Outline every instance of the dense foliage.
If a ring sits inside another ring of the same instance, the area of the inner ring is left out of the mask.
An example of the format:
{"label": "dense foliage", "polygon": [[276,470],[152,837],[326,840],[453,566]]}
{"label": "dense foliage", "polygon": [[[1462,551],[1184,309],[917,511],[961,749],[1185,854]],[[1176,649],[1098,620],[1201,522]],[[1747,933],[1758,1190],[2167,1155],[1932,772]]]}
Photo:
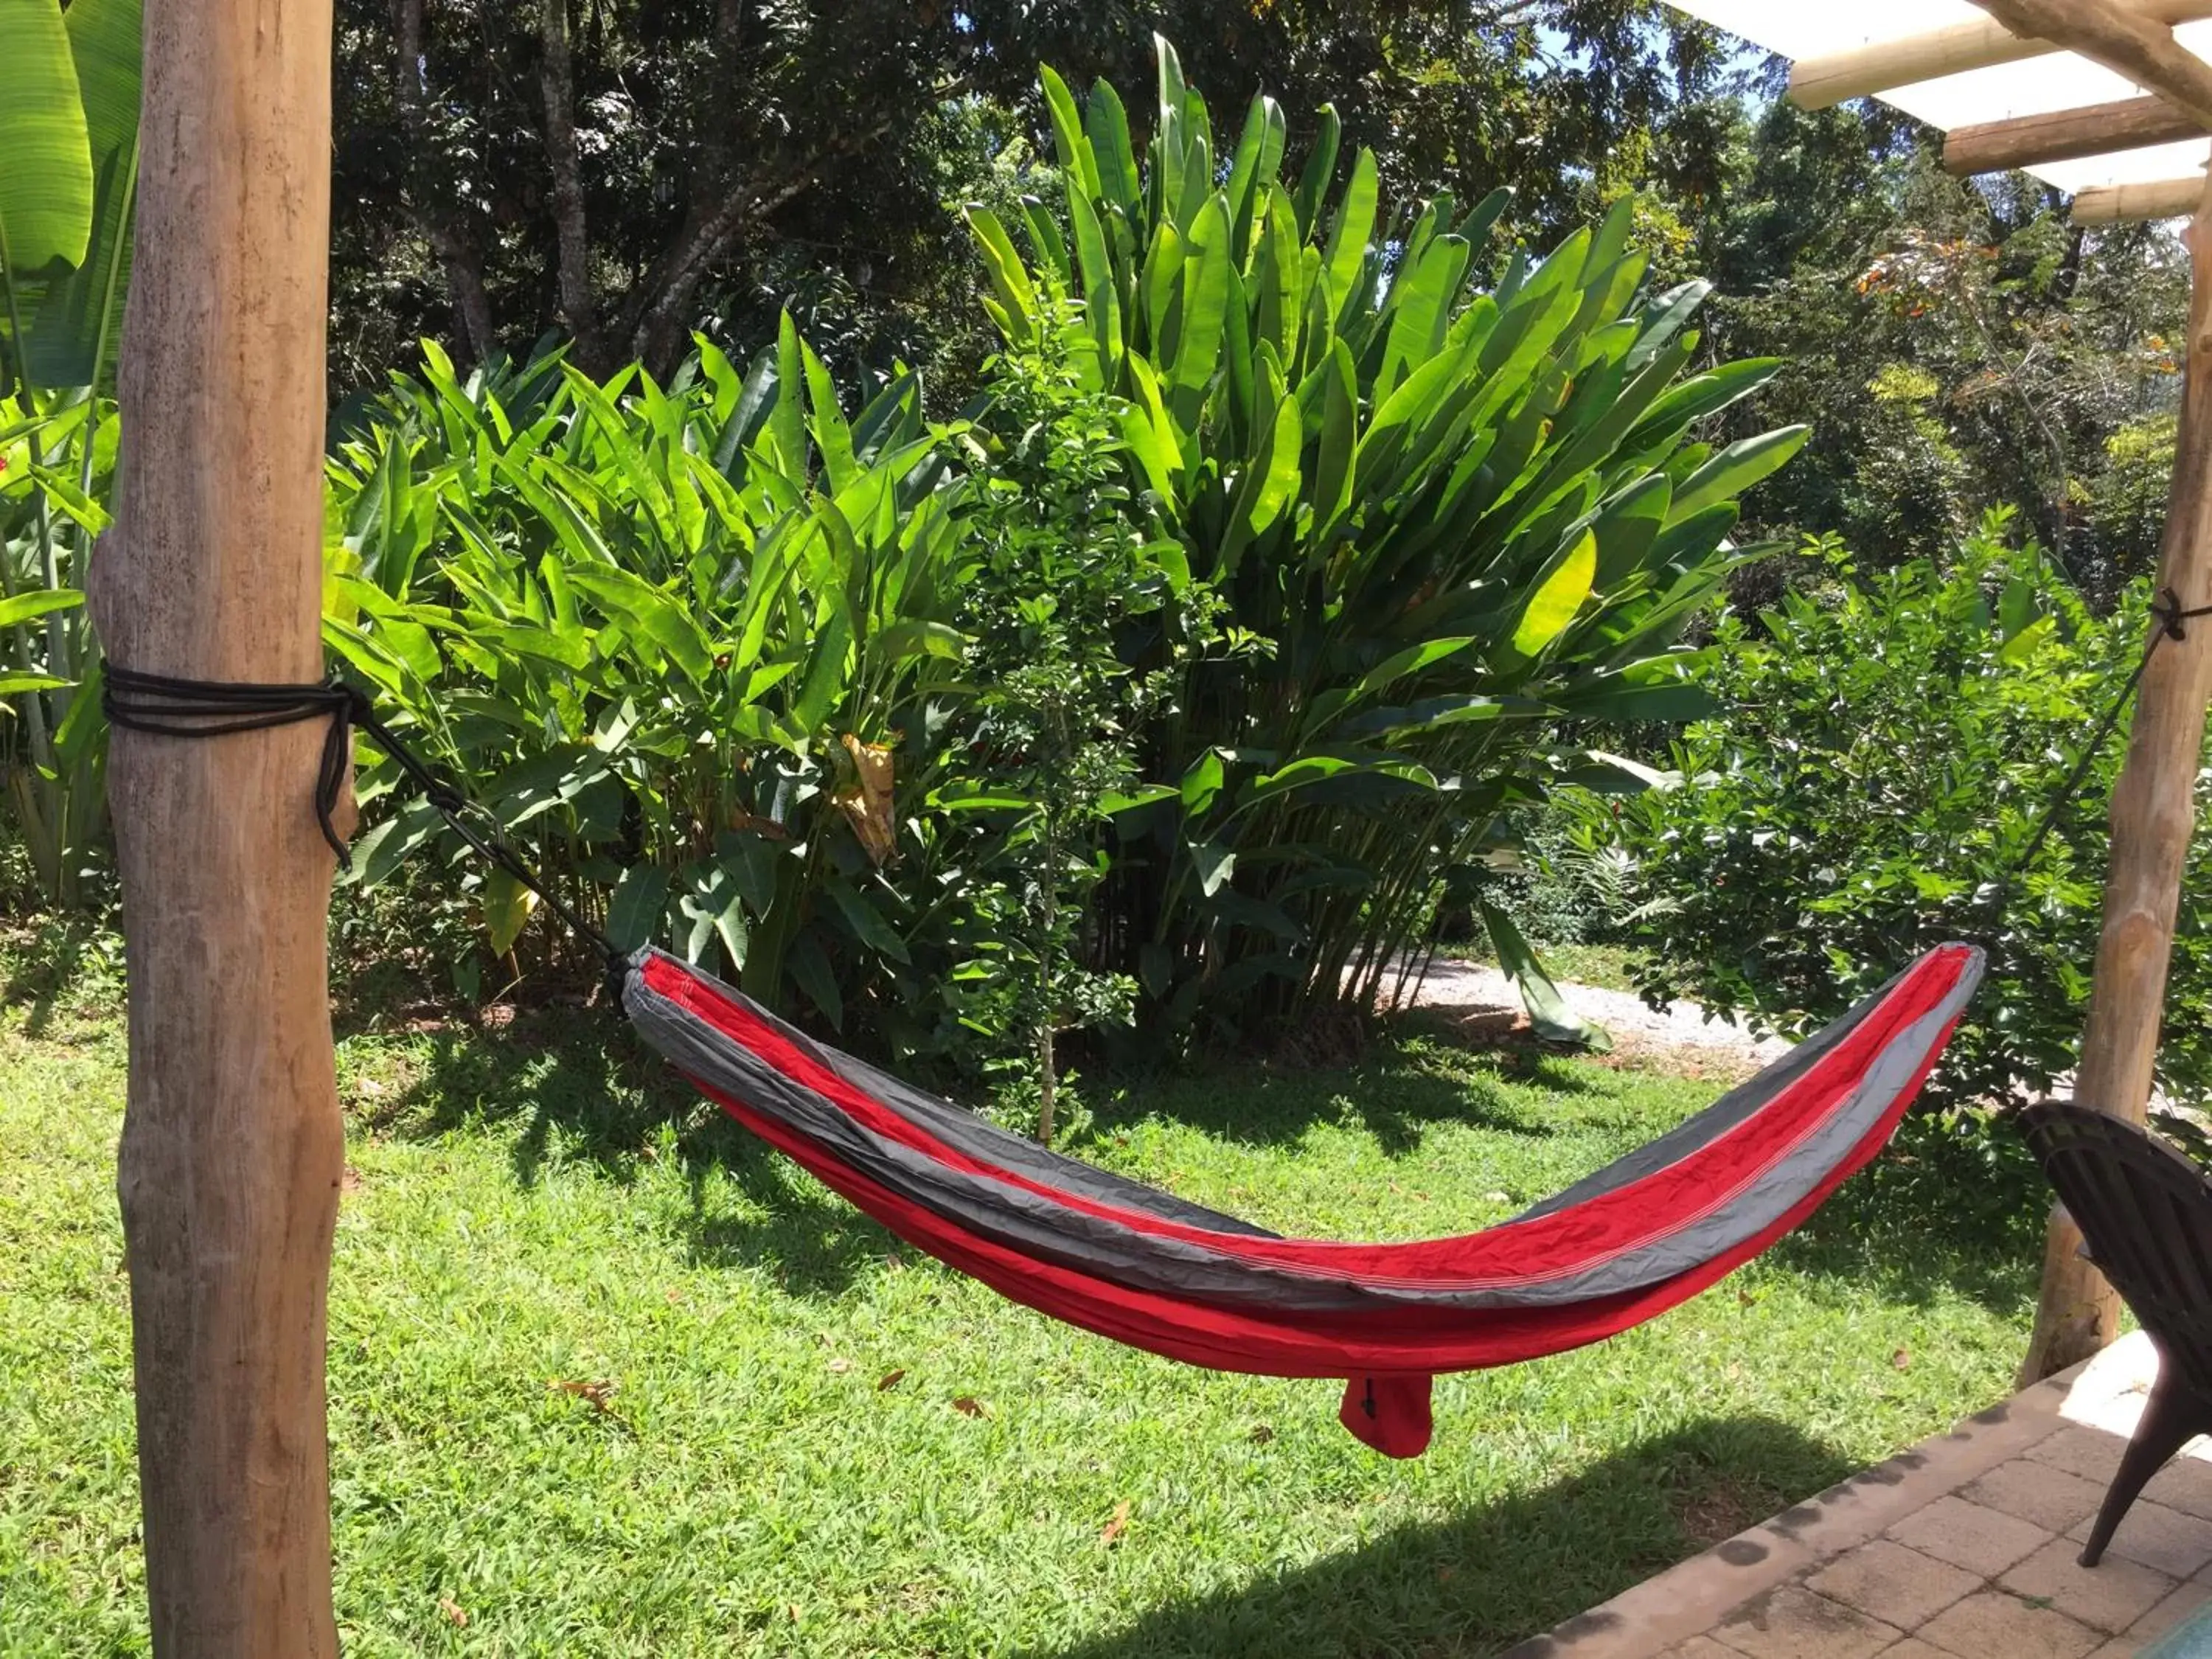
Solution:
{"label": "dense foliage", "polygon": [[1067,228],[1035,206],[1025,216],[1028,256],[988,209],[969,213],[993,278],[992,316],[1013,346],[1037,338],[1058,294],[1082,296],[1090,375],[1121,398],[1132,490],[1227,625],[1231,653],[1191,652],[1179,600],[1133,645],[1133,667],[1176,666],[1171,714],[1146,729],[1139,754],[1155,799],[1124,813],[1100,934],[1108,963],[1134,975],[1174,1024],[1207,1003],[1242,1021],[1374,995],[1431,912],[1443,872],[1480,850],[1498,811],[1593,763],[1548,741],[1556,718],[1665,719],[1686,706],[1675,638],[1751,550],[1729,546],[1737,494],[1782,465],[1803,441],[1802,428],[1771,432],[1719,449],[1688,440],[1691,427],[1759,386],[1774,365],[1738,362],[1687,377],[1702,282],[1654,292],[1625,205],[1535,262],[1516,251],[1487,283],[1482,252],[1503,198],[1463,210],[1447,194],[1386,213],[1373,154],[1361,150],[1339,186],[1333,112],[1296,180],[1283,174],[1288,123],[1271,98],[1254,99],[1236,144],[1216,152],[1206,107],[1161,45],[1155,123],[1140,170],[1121,98],[1102,81],[1085,107],[1047,70]]}
{"label": "dense foliage", "polygon": [[[1920,561],[1884,572],[1863,572],[1832,545],[1821,550],[1826,582],[1758,616],[1722,623],[1708,684],[1734,714],[1687,727],[1674,750],[1680,787],[1593,809],[1583,827],[1589,842],[1623,846],[1634,860],[1635,938],[1653,952],[1645,988],[1655,994],[1686,994],[1797,1036],[1840,1012],[1925,948],[1953,938],[1981,945],[1990,956],[1988,980],[1934,1081],[1936,1097],[1955,1103],[1999,1102],[2044,1091],[2074,1063],[2094,954],[2107,844],[2106,810],[2124,745],[2107,742],[2074,799],[2057,793],[2082,745],[2124,687],[2145,641],[2147,592],[2138,585],[2111,618],[2092,615],[2036,549],[2008,549],[1995,523],[1970,540],[1948,571]],[[2199,837],[2185,878],[2159,1079],[2171,1095],[2197,1101],[2212,1091],[2212,1054],[2196,1011],[2212,1000],[2212,842]],[[2022,869],[2038,827],[2055,811],[2051,834]]]}
{"label": "dense foliage", "polygon": [[[782,1003],[787,978],[833,1024],[843,1011],[832,954],[844,940],[894,962],[903,956],[881,872],[896,849],[889,753],[905,722],[921,721],[959,653],[948,619],[962,577],[951,514],[964,485],[949,477],[911,377],[893,381],[849,422],[820,364],[787,322],[781,342],[743,375],[711,349],[669,390],[633,370],[603,386],[556,359],[461,382],[434,350],[420,381],[401,380],[368,434],[344,444],[331,465],[333,511],[344,540],[333,552],[330,642],[403,715],[406,733],[462,778],[484,809],[625,945],[664,939],[695,961],[726,953],[753,994]],[[383,815],[356,852],[363,878],[374,881],[419,844],[459,845],[426,802]],[[532,896],[495,872],[479,891],[490,948],[504,956],[522,937]],[[362,793],[372,802],[393,780],[372,766]],[[909,770],[904,787],[926,793],[929,777]]]}

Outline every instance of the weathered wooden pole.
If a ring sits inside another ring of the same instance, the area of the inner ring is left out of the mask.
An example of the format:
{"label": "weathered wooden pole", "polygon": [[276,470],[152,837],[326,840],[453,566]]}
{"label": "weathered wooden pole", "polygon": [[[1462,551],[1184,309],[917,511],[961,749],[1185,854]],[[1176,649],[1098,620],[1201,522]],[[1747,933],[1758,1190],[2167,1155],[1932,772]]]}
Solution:
{"label": "weathered wooden pole", "polygon": [[[343,1158],[327,1002],[325,918],[333,862],[311,807],[323,726],[306,724],[202,741],[115,732],[108,775],[119,854],[129,979],[130,1081],[118,1176],[131,1281],[143,1534],[154,1650],[163,1659],[316,1659],[335,1654],[325,1402],[325,1292]],[[143,146],[135,259],[119,369],[123,440],[116,521],[90,571],[93,616],[110,660],[137,670],[201,679],[297,683],[319,680],[331,29],[331,0],[145,0]]]}
{"label": "weathered wooden pole", "polygon": [[[2077,1102],[2139,1123],[2146,1117],[2179,899],[2194,827],[2194,793],[2212,684],[2212,617],[2187,623],[2185,639],[2165,641],[2153,655],[2136,701],[2128,750],[2111,805],[2110,861],[2092,995],[2074,1092]],[[2189,236],[2192,275],[2184,399],[2158,580],[2187,609],[2212,604],[2212,181],[2207,182]],[[2118,1300],[2107,1282],[2079,1254],[2082,1237],[2061,1206],[2051,1218],[2038,1319],[2021,1380],[2038,1381],[2099,1351],[2117,1334]]]}

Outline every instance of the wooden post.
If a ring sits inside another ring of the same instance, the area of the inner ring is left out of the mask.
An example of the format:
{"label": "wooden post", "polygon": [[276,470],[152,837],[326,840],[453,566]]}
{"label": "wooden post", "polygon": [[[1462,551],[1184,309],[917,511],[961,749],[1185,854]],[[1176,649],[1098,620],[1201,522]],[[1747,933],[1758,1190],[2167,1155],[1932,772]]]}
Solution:
{"label": "wooden post", "polygon": [[[2159,647],[2141,684],[2126,758],[2112,800],[2110,863],[2092,994],[2075,1093],[2079,1103],[2139,1123],[2146,1116],[2181,883],[2194,828],[2193,796],[2212,686],[2212,617],[2189,622],[2185,639]],[[2183,406],[2159,578],[2188,609],[2212,603],[2212,183],[2206,184],[2190,234],[2193,282]],[[2051,1217],[2035,1333],[2021,1374],[2023,1383],[2039,1380],[2095,1352],[2116,1335],[2118,1303],[2108,1284],[2079,1255],[2081,1235],[2061,1207]]]}
{"label": "wooden post", "polygon": [[[326,988],[326,909],[333,863],[311,808],[323,726],[310,724],[204,741],[114,732],[108,774],[121,872],[129,983],[130,1080],[118,1176],[131,1281],[143,1535],[154,1651],[167,1659],[319,1659],[334,1654],[325,1392],[325,1287],[343,1161]],[[116,524],[91,566],[92,614],[110,659],[143,671],[216,680],[319,680],[331,32],[331,0],[145,0],[143,161],[134,267],[118,372],[124,434]]]}

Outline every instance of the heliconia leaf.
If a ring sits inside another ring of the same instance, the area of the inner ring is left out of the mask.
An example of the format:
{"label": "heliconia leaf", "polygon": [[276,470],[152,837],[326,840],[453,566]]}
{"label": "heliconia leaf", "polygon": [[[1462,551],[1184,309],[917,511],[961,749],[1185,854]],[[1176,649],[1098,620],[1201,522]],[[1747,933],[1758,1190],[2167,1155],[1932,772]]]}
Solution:
{"label": "heliconia leaf", "polygon": [[1322,379],[1317,459],[1310,500],[1317,533],[1332,526],[1351,501],[1358,407],[1355,370],[1349,349],[1339,340],[1328,361],[1315,373]]}
{"label": "heliconia leaf", "polygon": [[1638,453],[1670,432],[1678,432],[1694,421],[1713,415],[1760,388],[1779,371],[1781,359],[1745,359],[1723,365],[1683,382],[1663,395],[1622,443],[1624,452]]}
{"label": "heliconia leaf", "polygon": [[1670,343],[1711,293],[1713,285],[1705,279],[1694,279],[1680,284],[1656,298],[1644,314],[1643,331],[1628,359],[1628,368],[1633,374]]}
{"label": "heliconia leaf", "polygon": [[819,356],[802,341],[801,356],[808,395],[809,414],[807,424],[821,458],[825,478],[831,494],[843,492],[860,477],[851,429],[843,416],[831,377]]}
{"label": "heliconia leaf", "polygon": [[659,933],[665,908],[670,881],[669,872],[655,865],[641,864],[626,870],[617,883],[609,902],[605,928],[609,942],[620,951],[632,951],[651,943]]}
{"label": "heliconia leaf", "polygon": [[1126,792],[1109,792],[1098,799],[1098,811],[1105,816],[1114,816],[1164,800],[1178,799],[1181,792],[1172,785],[1146,784]]}
{"label": "heliconia leaf", "polygon": [[1340,143],[1341,121],[1333,103],[1322,105],[1317,113],[1320,124],[1293,199],[1300,241],[1312,234],[1317,223],[1322,205],[1334,176]]}
{"label": "heliconia leaf", "polygon": [[1781,428],[1730,445],[1699,468],[1675,493],[1671,516],[1676,520],[1685,519],[1710,506],[1733,498],[1782,467],[1802,448],[1810,437],[1810,427],[1797,425]]}
{"label": "heliconia leaf", "polygon": [[1515,981],[1536,1035],[1547,1041],[1571,1044],[1604,1053],[1612,1048],[1610,1036],[1601,1028],[1572,1011],[1511,918],[1485,898],[1477,902],[1502,969]]}
{"label": "heliconia leaf", "polygon": [[1225,775],[1222,757],[1216,750],[1207,750],[1187,769],[1179,787],[1179,793],[1186,814],[1194,816],[1204,813],[1223,786]]}
{"label": "heliconia leaf", "polygon": [[1101,224],[1089,202],[1079,195],[1069,199],[1070,217],[1076,241],[1076,252],[1086,317],[1109,383],[1122,351],[1122,325],[1117,283]]}
{"label": "heliconia leaf", "polygon": [[1230,290],[1231,228],[1225,198],[1217,191],[1194,218],[1191,232],[1191,256],[1183,262],[1180,327],[1170,383],[1171,405],[1176,407],[1185,430],[1195,426],[1195,403],[1171,394],[1190,394],[1202,390],[1218,366]]}
{"label": "heliconia leaf", "polygon": [[57,262],[73,268],[83,261],[93,226],[94,179],[83,101],[63,9],[55,0],[0,0],[0,40],[7,43],[7,63],[0,76],[0,235],[11,270],[27,276]]}
{"label": "heliconia leaf", "polygon": [[1514,198],[1514,191],[1510,186],[1502,186],[1494,190],[1473,209],[1455,228],[1455,233],[1473,247],[1482,244]]}
{"label": "heliconia leaf", "polygon": [[1601,508],[1591,528],[1598,545],[1598,562],[1593,586],[1600,593],[1609,593],[1621,581],[1641,568],[1668,518],[1672,504],[1672,484],[1663,473],[1649,475],[1615,496]]}
{"label": "heliconia leaf", "polygon": [[1323,288],[1328,310],[1333,319],[1339,316],[1360,274],[1372,237],[1378,198],[1378,172],[1373,152],[1364,148],[1356,157],[1352,173],[1341,198],[1329,241],[1323,254]]}
{"label": "heliconia leaf", "polygon": [[1131,140],[1125,107],[1112,84],[1103,78],[1095,82],[1085,112],[1085,130],[1097,164],[1099,195],[1133,218],[1141,204],[1141,182]]}
{"label": "heliconia leaf", "polygon": [[1554,557],[1540,575],[1509,641],[1513,654],[1523,659],[1535,657],[1565,630],[1591,594],[1597,563],[1597,544],[1594,534],[1586,531]]}
{"label": "heliconia leaf", "polygon": [[31,379],[47,386],[95,386],[106,380],[118,344],[124,300],[131,265],[141,96],[142,21],[139,0],[72,0],[64,15],[82,107],[94,181],[93,214],[83,258],[67,276],[47,282],[24,323]]}
{"label": "heliconia leaf", "polygon": [[1210,899],[1233,877],[1237,859],[1236,851],[1216,842],[1210,842],[1191,846],[1190,850],[1202,893]]}
{"label": "heliconia leaf", "polygon": [[775,360],[776,393],[764,421],[765,448],[770,465],[797,484],[804,485],[807,477],[805,412],[801,392],[805,381],[801,344],[794,323],[787,311],[781,313]]}
{"label": "heliconia leaf", "polygon": [[512,950],[537,906],[538,895],[504,869],[495,868],[487,872],[479,898],[489,946],[495,956],[505,957]]}
{"label": "heliconia leaf", "polygon": [[1095,199],[1102,194],[1101,179],[1091,143],[1085,136],[1073,94],[1063,79],[1048,65],[1042,65],[1039,72],[1054,131],[1056,151],[1061,168],[1085,199]]}
{"label": "heliconia leaf", "polygon": [[1024,265],[996,213],[980,204],[970,204],[963,210],[981,252],[1000,312],[1001,325],[1012,343],[1026,345],[1035,338],[1038,307],[1035,290]]}
{"label": "heliconia leaf", "polygon": [[59,588],[56,589],[39,589],[7,598],[0,598],[0,627],[8,627],[40,617],[79,607],[83,604],[83,593],[75,589]]}

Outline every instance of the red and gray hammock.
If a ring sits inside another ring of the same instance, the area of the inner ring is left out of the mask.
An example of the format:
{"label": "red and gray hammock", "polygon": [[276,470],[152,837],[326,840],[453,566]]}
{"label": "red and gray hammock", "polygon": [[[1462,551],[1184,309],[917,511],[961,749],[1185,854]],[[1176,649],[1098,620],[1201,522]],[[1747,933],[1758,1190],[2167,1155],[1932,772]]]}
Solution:
{"label": "red and gray hammock", "polygon": [[101,702],[112,724],[161,736],[208,738],[321,718],[331,721],[313,803],[322,831],[343,863],[348,854],[333,823],[357,726],[390,754],[470,846],[530,888],[622,973],[623,1006],[642,1036],[739,1121],[914,1245],[1036,1310],[1131,1346],[1212,1369],[1348,1380],[1340,1417],[1358,1437],[1392,1456],[1417,1455],[1429,1443],[1434,1374],[1511,1364],[1596,1341],[1656,1316],[1705,1288],[1801,1223],[1884,1145],[1947,1042],[1982,973],[1982,952],[1962,944],[1939,946],[1823,1031],[1677,1128],[1509,1221],[1464,1237],[1382,1244],[1291,1239],[1057,1154],[811,1040],[710,975],[660,951],[621,954],[518,858],[498,830],[398,742],[355,687],[211,684],[137,672],[108,664]]}
{"label": "red and gray hammock", "polygon": [[811,1039],[709,975],[658,951],[630,958],[623,1003],[642,1037],[737,1120],[902,1238],[1017,1302],[1130,1346],[1212,1369],[1347,1380],[1340,1418],[1358,1438],[1394,1457],[1418,1455],[1430,1440],[1433,1374],[1516,1363],[1601,1340],[1658,1315],[1705,1288],[1797,1225],[1884,1145],[1943,1048],[1981,975],[1981,951],[1951,944],[1933,951],[1841,1018],[1677,1128],[1507,1222],[1462,1237],[1382,1245],[1287,1238],[1049,1151]]}

